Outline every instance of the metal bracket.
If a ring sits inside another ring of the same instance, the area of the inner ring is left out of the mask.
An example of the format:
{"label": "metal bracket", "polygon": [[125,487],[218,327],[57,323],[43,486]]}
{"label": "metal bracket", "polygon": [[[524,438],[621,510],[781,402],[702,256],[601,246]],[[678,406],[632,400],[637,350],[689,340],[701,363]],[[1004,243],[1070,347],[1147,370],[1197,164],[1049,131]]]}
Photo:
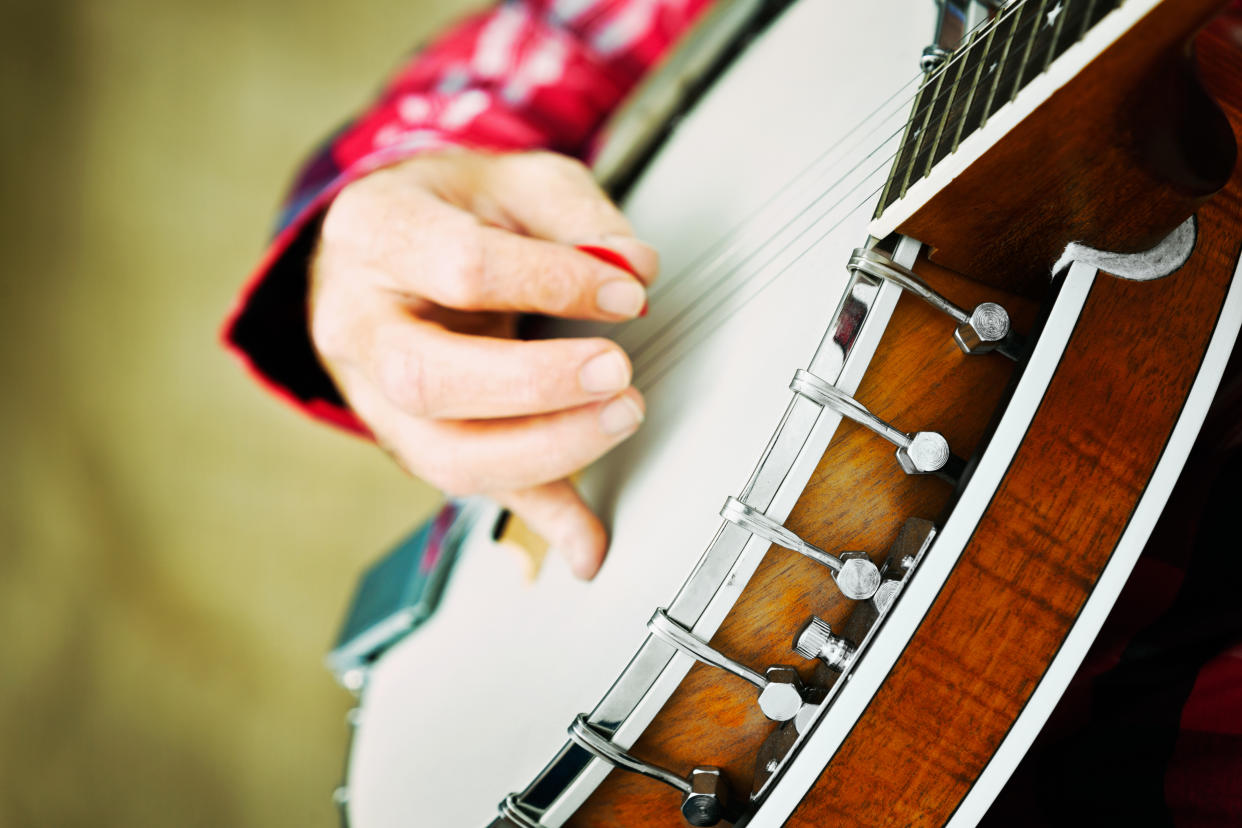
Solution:
{"label": "metal bracket", "polygon": [[837,389],[822,379],[800,368],[789,386],[793,391],[861,425],[897,446],[896,457],[906,474],[938,473],[954,481],[966,467],[964,461],[952,454],[946,440],[940,433],[932,431],[904,432],[876,416],[854,398]]}
{"label": "metal bracket", "polygon": [[784,665],[770,667],[763,675],[725,655],[691,633],[668,616],[662,607],[654,613],[647,626],[653,634],[703,663],[728,672],[754,685],[760,690],[758,701],[760,709],[766,717],[775,721],[787,721],[796,717],[806,701],[806,691],[795,668]]}
{"label": "metal bracket", "polygon": [[692,826],[711,826],[723,819],[728,805],[727,787],[720,769],[715,767],[696,767],[685,779],[665,768],[641,760],[614,744],[589,723],[585,714],[579,714],[568,730],[570,738],[577,744],[599,758],[616,767],[660,781],[683,793],[681,813]]}
{"label": "metal bracket", "polygon": [[954,333],[954,340],[964,353],[975,354],[987,353],[994,350],[1016,361],[1020,350],[1020,343],[1012,332],[1009,314],[1000,304],[989,302],[980,303],[969,313],[933,289],[909,268],[897,263],[885,252],[876,248],[858,248],[853,251],[847,267],[852,272],[862,272],[874,278],[892,282],[904,290],[917,296],[955,320],[959,324]]}
{"label": "metal bracket", "polygon": [[721,517],[774,544],[799,553],[827,567],[832,571],[834,581],[845,597],[855,600],[864,600],[871,597],[879,586],[881,580],[878,568],[864,553],[846,552],[839,557],[805,541],[796,534],[771,518],[731,495],[720,511]]}

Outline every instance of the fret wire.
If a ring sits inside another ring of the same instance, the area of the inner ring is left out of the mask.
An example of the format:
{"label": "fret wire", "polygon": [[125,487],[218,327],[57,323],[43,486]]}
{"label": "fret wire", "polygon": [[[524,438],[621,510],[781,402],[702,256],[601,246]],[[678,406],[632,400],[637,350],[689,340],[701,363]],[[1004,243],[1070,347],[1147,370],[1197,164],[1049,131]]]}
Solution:
{"label": "fret wire", "polygon": [[1017,17],[1018,11],[1022,6],[1017,4],[1010,16],[1012,23],[1012,29],[1006,37],[999,60],[995,63],[994,80],[984,106],[979,128],[983,128],[989,119],[992,105],[1003,74],[1003,68],[1006,62],[1017,26]]}
{"label": "fret wire", "polygon": [[[887,207],[904,195],[906,187],[904,186],[898,191],[897,184],[899,180],[908,183],[910,165],[913,161],[917,145],[913,148],[909,145],[910,128],[921,115],[930,114],[930,110],[935,102],[935,97],[926,107],[922,106],[933,79],[941,82],[943,78],[942,71],[947,67],[941,67],[920,89],[915,98],[911,115],[896,153],[891,175],[885,185],[877,208],[876,217],[880,216]],[[989,50],[995,32],[1003,25],[1010,25],[1016,28],[1017,13],[1023,3],[1017,3],[983,25],[989,29],[988,46]],[[959,58],[963,51],[954,55],[953,59]],[[920,137],[925,133],[920,130]]]}
{"label": "fret wire", "polygon": [[1064,21],[1064,9],[1063,0],[1047,0],[1047,4],[1040,15],[1035,21],[1035,32],[1027,61],[1019,78],[1020,92],[1045,70],[1049,63],[1049,57],[1055,44],[1055,35],[1057,24]]}
{"label": "fret wire", "polygon": [[1044,10],[1049,0],[1040,0],[1038,10],[1032,19],[1033,23],[1032,30],[1022,54],[1015,76],[1013,89],[1008,100],[1013,101],[1024,86],[1023,81],[1023,74],[1040,27],[1039,23],[1044,17]]}
{"label": "fret wire", "polygon": [[[1059,56],[1058,43],[1067,26],[1065,22],[1072,12],[1073,0],[1061,0],[1063,7],[1046,41],[1041,38],[1049,0],[1043,0],[1038,4],[1014,3],[1004,12],[976,29],[970,36],[970,43],[960,48],[928,81],[920,91],[899,148],[892,174],[884,186],[876,216],[907,192],[911,184],[926,176],[948,153],[955,152],[963,138],[986,125],[1000,89],[1014,67],[1006,67],[1014,53],[1012,44],[1025,35],[1026,42],[1009,98],[1013,100],[1034,76],[1045,70]],[[988,58],[996,45],[995,40],[1002,26],[1008,26],[999,60],[990,63],[997,68],[977,125],[973,123],[974,108],[980,99],[980,82],[989,65]],[[962,80],[968,71],[972,73],[967,100],[960,109],[954,106]],[[1042,68],[1024,77],[1036,45],[1043,49],[1046,42],[1046,52],[1035,60]],[[1099,0],[1088,0],[1089,4],[1084,14],[1084,31],[1091,28],[1089,17]],[[979,67],[970,70],[964,57],[982,57]],[[929,129],[934,131],[931,149],[927,149]],[[952,130],[952,144],[945,145],[947,130]],[[954,72],[946,94],[946,74]],[[920,176],[924,155],[928,155],[928,163]],[[909,129],[921,120],[921,127],[914,131]],[[913,146],[909,142],[916,131]],[[1100,18],[1112,9],[1106,8]]]}
{"label": "fret wire", "polygon": [[1082,2],[1078,0],[1064,0],[1065,4],[1064,23],[1054,43],[1052,56],[1048,64],[1052,63],[1079,40],[1076,32],[1080,30],[1082,24],[1079,18],[1085,14]]}
{"label": "fret wire", "polygon": [[906,157],[907,139],[914,121],[921,111],[920,108],[927,85],[925,81],[916,93],[909,118],[902,132],[902,136],[893,157],[893,167],[884,186],[875,217],[879,217],[887,206],[894,200],[894,185],[898,176],[902,161]]}
{"label": "fret wire", "polygon": [[997,28],[992,26],[987,33],[986,41],[981,48],[979,65],[972,80],[967,99],[963,106],[962,115],[957,124],[950,153],[956,152],[960,143],[963,129],[967,121],[977,90],[978,82],[986,65],[988,53]]}
{"label": "fret wire", "polygon": [[1043,65],[1041,72],[1046,72],[1057,55],[1056,47],[1061,32],[1066,20],[1069,16],[1069,11],[1072,0],[1061,0],[1064,4],[1058,17],[1054,29],[1051,40]]}
{"label": "fret wire", "polygon": [[939,72],[936,79],[936,89],[932,97],[932,103],[927,106],[922,125],[919,130],[916,142],[911,157],[911,163],[907,166],[900,191],[900,195],[904,197],[910,183],[910,176],[914,161],[917,157],[925,137],[927,127],[935,102],[944,79],[944,72]]}
{"label": "fret wire", "polygon": [[1015,25],[1015,18],[1012,13],[1000,20],[989,38],[983,55],[982,66],[979,76],[980,82],[987,84],[976,89],[971,105],[965,115],[965,122],[961,135],[965,137],[971,134],[985,122],[988,112],[991,89],[998,81],[998,70],[1000,57]]}
{"label": "fret wire", "polygon": [[1091,27],[1091,19],[1097,0],[1089,0],[1083,18],[1078,36],[1080,41],[1084,37]]}
{"label": "fret wire", "polygon": [[[933,79],[940,80],[947,64],[936,71],[931,78],[926,79],[915,96],[910,117],[904,129],[895,158],[892,170],[882,190],[874,218],[878,218],[889,205],[904,193],[896,193],[895,188],[898,178],[908,179],[908,165],[914,161],[913,152],[906,152],[909,148],[907,142],[911,127],[919,115],[930,110],[935,103],[935,99],[925,108],[920,108],[926,93]],[[1000,18],[986,21],[976,28],[976,32],[985,28],[994,30]],[[907,175],[901,177],[902,161],[906,162]],[[950,64],[960,56],[956,51],[950,59]]]}
{"label": "fret wire", "polygon": [[[981,46],[983,50],[977,54],[982,55],[984,59],[983,64],[986,65],[988,55],[994,44],[994,40],[996,33],[1001,25],[1008,21],[1011,22],[1012,28],[1009,34],[1009,40],[1005,42],[1008,49],[1008,43],[1017,37],[1014,37],[1020,32],[1023,21],[1014,17],[1005,18],[1003,16],[988,22],[990,28],[986,38],[977,37],[972,34],[970,45],[960,50],[959,54],[955,54],[954,59],[960,56],[968,56],[971,49]],[[920,114],[927,113],[936,103],[940,99],[934,97],[932,103],[925,109],[920,108],[922,102],[929,87],[926,82],[916,94],[914,99],[912,112],[906,126],[907,129],[917,118]],[[861,207],[882,192],[880,191],[888,192],[890,187],[896,175],[890,175],[888,181],[884,184],[870,191],[870,193],[862,198],[856,207]],[[700,326],[704,322],[711,321],[713,315],[709,314],[702,319],[697,320],[688,326],[689,330]],[[663,367],[659,375],[652,380],[653,383],[665,374],[680,358]],[[847,193],[835,202],[833,209],[838,206],[855,191],[857,187],[850,189]],[[841,223],[838,221],[830,228],[818,237],[811,245],[813,247],[815,242],[823,238]],[[887,156],[887,160],[892,161],[896,159],[903,152],[901,147],[897,151]],[[759,288],[758,292],[762,292],[766,285],[771,283],[779,274],[779,272],[772,276]],[[966,65],[963,59],[963,63],[958,67],[958,81],[966,71],[965,67]],[[741,290],[746,285],[742,285],[729,291],[726,299]],[[936,89],[943,87],[943,73],[937,79]],[[976,82],[982,71],[982,65],[976,72]],[[884,142],[886,144],[896,136],[896,132]],[[888,206],[881,196],[881,202],[882,208]],[[1013,8],[1018,8],[1022,6],[1022,3],[1017,3]],[[1113,10],[1109,8],[1103,13],[1106,15]],[[805,254],[805,250],[796,257],[800,258]],[[958,131],[960,135],[962,127],[959,122]],[[1091,6],[1095,5],[1096,0],[1090,0]],[[797,238],[801,238],[805,234],[800,233]],[[787,243],[786,247],[781,248],[782,252],[789,246]],[[969,117],[969,112],[965,112],[965,117]],[[748,279],[744,281],[748,284],[751,280]],[[946,64],[942,69],[946,68],[950,64]],[[1089,6],[1087,16],[1091,10]],[[883,166],[883,162],[881,162],[881,169]],[[1090,25],[1086,26],[1089,30]],[[978,30],[981,32],[983,27]],[[881,213],[878,211],[877,216]],[[647,387],[651,384],[648,382]],[[877,168],[876,172],[880,172]],[[953,90],[950,93],[952,96]]]}
{"label": "fret wire", "polygon": [[946,124],[950,117],[954,98],[961,79],[968,52],[968,48],[960,52],[961,59],[957,61],[957,71],[943,106],[942,114],[938,119],[935,136],[930,149],[927,154],[927,163],[921,177],[926,177],[930,172],[936,161],[936,152],[940,144]]}

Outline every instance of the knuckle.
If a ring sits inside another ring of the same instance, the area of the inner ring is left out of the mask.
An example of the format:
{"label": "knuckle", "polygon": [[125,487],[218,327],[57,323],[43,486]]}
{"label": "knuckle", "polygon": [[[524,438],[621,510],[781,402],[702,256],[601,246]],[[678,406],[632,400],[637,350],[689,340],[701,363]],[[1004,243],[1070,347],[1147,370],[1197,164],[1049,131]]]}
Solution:
{"label": "knuckle", "polygon": [[378,368],[378,381],[386,396],[401,409],[408,414],[416,417],[427,417],[433,414],[435,399],[434,388],[421,361],[407,352],[394,350],[382,355]]}
{"label": "knuckle", "polygon": [[544,262],[532,268],[526,279],[525,292],[529,303],[536,308],[555,315],[569,311],[575,304],[578,291],[576,274],[566,265],[555,262]]}
{"label": "knuckle", "polygon": [[590,179],[591,175],[587,166],[576,158],[549,150],[537,150],[521,154],[522,163],[533,173],[541,176],[550,175],[578,179],[585,177]]}
{"label": "knuckle", "polygon": [[579,505],[570,499],[560,499],[559,501],[549,505],[545,519],[546,527],[556,542],[564,542],[570,539],[581,530],[582,522]]}
{"label": "knuckle", "polygon": [[344,313],[339,311],[329,297],[315,303],[312,310],[310,322],[310,331],[312,342],[316,351],[327,360],[335,362],[348,360],[356,343],[351,331],[352,326]]}
{"label": "knuckle", "polygon": [[314,347],[320,356],[330,361],[342,361],[346,356],[346,343],[348,338],[341,332],[341,325],[333,321],[325,321],[327,314],[317,313],[312,320],[311,329],[311,336]]}
{"label": "knuckle", "polygon": [[520,348],[519,357],[514,363],[516,367],[505,391],[510,398],[530,408],[551,409],[563,403],[577,385],[576,376],[577,362],[563,352],[550,350],[542,343],[517,343],[516,347]]}
{"label": "knuckle", "polygon": [[548,152],[549,163],[557,170],[564,175],[576,178],[585,178],[593,180],[589,168],[580,160],[567,155]]}
{"label": "knuckle", "polygon": [[443,277],[441,281],[442,298],[445,303],[461,309],[479,309],[486,300],[486,285],[487,265],[482,243],[474,236],[447,246],[444,252]]}
{"label": "knuckle", "polygon": [[375,178],[365,177],[344,187],[332,201],[325,215],[320,231],[322,239],[326,242],[350,239],[372,223],[367,219],[375,212],[377,198]]}

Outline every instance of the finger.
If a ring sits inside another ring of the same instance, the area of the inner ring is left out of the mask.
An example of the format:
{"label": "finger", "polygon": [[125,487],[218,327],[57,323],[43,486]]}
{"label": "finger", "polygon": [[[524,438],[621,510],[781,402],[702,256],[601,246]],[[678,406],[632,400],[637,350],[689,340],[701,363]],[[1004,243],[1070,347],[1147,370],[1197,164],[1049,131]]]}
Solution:
{"label": "finger", "polygon": [[335,283],[345,288],[368,282],[452,308],[469,311],[488,310],[530,312],[614,322],[639,316],[647,301],[642,283],[628,270],[562,243],[537,239],[482,221],[479,215],[440,198],[436,193],[397,176],[376,176],[365,187],[342,192],[325,219],[316,261],[320,276],[316,293],[327,294]]}
{"label": "finger", "polygon": [[641,315],[648,299],[644,285],[629,272],[590,253],[556,243],[523,236],[502,228],[453,221],[455,208],[442,204],[439,211],[430,211],[424,226],[396,228],[366,252],[344,246],[321,249],[317,269],[324,274],[313,297],[320,306],[330,293],[340,291],[356,295],[356,285],[367,281],[407,297],[420,297],[441,306],[464,311],[522,312],[601,321],[620,321]]}
{"label": "finger", "polygon": [[480,227],[477,239],[480,252],[477,270],[458,283],[467,293],[461,297],[445,296],[447,305],[464,308],[452,300],[472,302],[468,307],[542,314],[570,318],[615,321],[633,318],[646,311],[647,295],[644,285],[625,269],[610,263],[598,254],[552,242],[522,236],[499,228]]}
{"label": "finger", "polygon": [[460,334],[422,320],[409,318],[394,308],[387,313],[388,320],[377,325],[373,316],[348,344],[365,351],[354,361],[393,404],[410,416],[438,419],[487,419],[546,413],[573,408],[614,395],[631,385],[632,367],[622,348],[605,338],[578,338],[526,341]]}
{"label": "finger", "polygon": [[530,488],[493,494],[495,500],[512,511],[526,522],[529,527],[544,538],[552,548],[565,557],[573,573],[579,578],[590,579],[598,572],[607,549],[608,538],[602,522],[585,503],[568,480],[559,480]]}
{"label": "finger", "polygon": [[488,193],[509,218],[526,234],[571,246],[604,248],[618,254],[626,263],[625,267],[649,285],[657,277],[659,262],[656,250],[635,237],[629,222],[598,184],[587,167],[575,159],[552,152],[533,152],[496,157],[490,171]]}
{"label": "finger", "polygon": [[409,470],[452,494],[488,493],[524,489],[566,477],[597,459],[637,430],[644,416],[642,396],[632,387],[614,398],[563,411],[503,420],[473,420],[461,421],[429,420],[405,417],[384,430],[387,445],[402,457]]}

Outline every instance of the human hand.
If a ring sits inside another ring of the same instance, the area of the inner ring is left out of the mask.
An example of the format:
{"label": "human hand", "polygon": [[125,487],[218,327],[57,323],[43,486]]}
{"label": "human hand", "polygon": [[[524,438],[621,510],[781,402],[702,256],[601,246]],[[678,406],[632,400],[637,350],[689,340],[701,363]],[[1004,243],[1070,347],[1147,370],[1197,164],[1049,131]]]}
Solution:
{"label": "human hand", "polygon": [[[500,155],[454,151],[427,155],[372,173],[344,188],[327,211],[310,275],[310,332],[321,361],[349,405],[402,467],[453,495],[485,493],[515,512],[567,558],[576,576],[590,578],[599,570],[607,545],[606,531],[566,478],[632,434],[643,420],[642,395],[630,385],[632,369],[627,355],[605,337],[522,342],[514,339],[517,315],[528,313],[617,322],[639,315],[659,266],[655,250],[634,238],[628,223],[579,162],[547,152]],[[638,278],[575,247],[600,247],[628,261]]]}

